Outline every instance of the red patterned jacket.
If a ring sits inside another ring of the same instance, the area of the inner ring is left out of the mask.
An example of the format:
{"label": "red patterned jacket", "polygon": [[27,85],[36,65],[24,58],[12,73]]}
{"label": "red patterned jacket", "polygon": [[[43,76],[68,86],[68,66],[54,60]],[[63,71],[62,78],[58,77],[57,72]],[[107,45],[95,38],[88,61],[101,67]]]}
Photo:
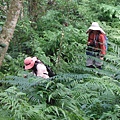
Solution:
{"label": "red patterned jacket", "polygon": [[[96,50],[100,50],[100,54],[104,56],[106,54],[106,50],[105,41],[104,34],[100,33],[96,35],[92,33],[89,33],[88,42],[87,44],[89,45],[90,43],[91,45],[94,44],[94,41],[96,42],[95,45],[94,49]],[[99,40],[95,40],[96,38]]]}

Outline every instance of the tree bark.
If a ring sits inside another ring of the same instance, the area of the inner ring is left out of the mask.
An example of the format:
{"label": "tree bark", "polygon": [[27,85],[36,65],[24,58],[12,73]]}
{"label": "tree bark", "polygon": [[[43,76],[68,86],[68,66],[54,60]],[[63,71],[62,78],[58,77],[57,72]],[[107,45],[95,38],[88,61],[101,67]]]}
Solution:
{"label": "tree bark", "polygon": [[3,27],[3,29],[0,35],[0,67],[2,66],[2,62],[4,59],[6,53],[8,49],[11,38],[12,39],[15,28],[20,14],[20,11],[22,7],[22,0],[11,0],[11,3],[7,14],[7,18],[5,23]]}

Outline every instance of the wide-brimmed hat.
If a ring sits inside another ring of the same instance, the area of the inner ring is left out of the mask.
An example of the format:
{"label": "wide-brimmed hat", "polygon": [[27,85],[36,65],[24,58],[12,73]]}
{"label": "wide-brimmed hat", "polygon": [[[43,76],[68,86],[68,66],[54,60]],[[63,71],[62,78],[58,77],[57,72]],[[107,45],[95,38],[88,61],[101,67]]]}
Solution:
{"label": "wide-brimmed hat", "polygon": [[97,22],[93,22],[89,28],[88,29],[86,33],[88,33],[92,30],[97,30],[104,34],[105,34],[105,33],[102,28],[101,28]]}
{"label": "wide-brimmed hat", "polygon": [[36,63],[34,62],[38,59],[35,57],[31,58],[33,57],[28,57],[24,60],[25,70],[31,69],[34,65]]}

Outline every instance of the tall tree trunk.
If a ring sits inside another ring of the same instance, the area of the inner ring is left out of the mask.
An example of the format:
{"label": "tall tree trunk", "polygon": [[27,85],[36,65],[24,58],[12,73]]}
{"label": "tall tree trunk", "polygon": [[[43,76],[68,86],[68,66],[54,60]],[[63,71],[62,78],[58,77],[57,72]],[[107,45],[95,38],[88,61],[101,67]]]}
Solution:
{"label": "tall tree trunk", "polygon": [[0,67],[2,66],[2,62],[8,49],[9,44],[11,39],[12,39],[15,28],[19,17],[20,11],[22,7],[22,0],[11,0],[11,3],[7,14],[7,18],[5,23],[3,27],[2,33],[0,35]]}

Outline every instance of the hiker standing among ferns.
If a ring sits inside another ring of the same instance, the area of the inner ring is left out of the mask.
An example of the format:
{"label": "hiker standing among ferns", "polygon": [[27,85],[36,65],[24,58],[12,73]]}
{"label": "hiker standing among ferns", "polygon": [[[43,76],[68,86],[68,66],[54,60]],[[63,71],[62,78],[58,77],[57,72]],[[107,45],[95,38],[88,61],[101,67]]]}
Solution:
{"label": "hiker standing among ferns", "polygon": [[104,57],[106,53],[105,38],[105,33],[102,29],[97,22],[93,22],[92,24],[88,29],[86,33],[88,34],[88,38],[87,45],[86,53],[87,57],[86,66],[92,68],[97,68],[102,69],[102,68]]}

